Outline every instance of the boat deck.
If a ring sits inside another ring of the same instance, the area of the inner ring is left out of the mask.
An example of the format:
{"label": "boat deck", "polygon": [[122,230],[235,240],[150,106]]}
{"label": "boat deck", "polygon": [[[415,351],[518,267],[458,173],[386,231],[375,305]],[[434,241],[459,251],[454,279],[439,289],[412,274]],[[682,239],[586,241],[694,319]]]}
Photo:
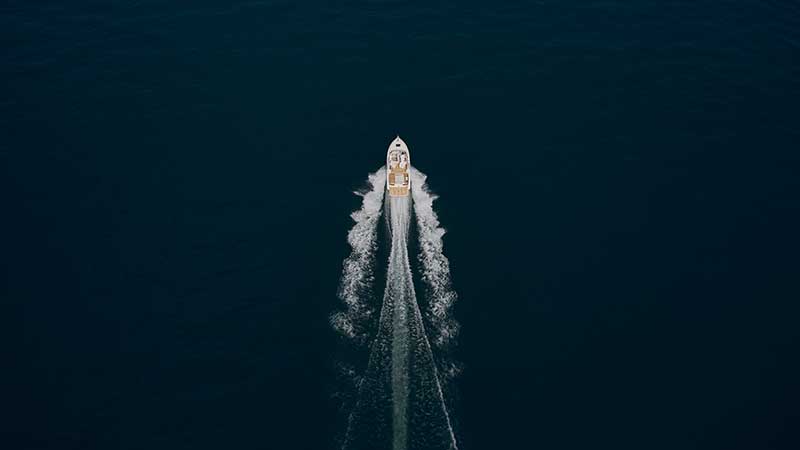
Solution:
{"label": "boat deck", "polygon": [[390,187],[388,188],[390,196],[407,196],[409,193],[409,188],[406,186],[403,186],[399,187]]}
{"label": "boat deck", "polygon": [[390,145],[387,154],[387,188],[390,196],[400,197],[409,195],[410,185],[410,176],[409,172],[410,162],[410,155],[408,149],[405,144],[398,136]]}

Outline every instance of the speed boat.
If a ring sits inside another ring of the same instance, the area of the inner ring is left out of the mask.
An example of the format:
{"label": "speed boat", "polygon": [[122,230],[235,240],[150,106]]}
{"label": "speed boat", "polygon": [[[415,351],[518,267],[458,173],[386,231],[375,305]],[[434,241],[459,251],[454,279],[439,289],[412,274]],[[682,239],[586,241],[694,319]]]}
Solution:
{"label": "speed boat", "polygon": [[407,145],[398,135],[391,143],[387,151],[387,189],[390,196],[397,197],[404,197],[409,195],[410,187],[410,154]]}

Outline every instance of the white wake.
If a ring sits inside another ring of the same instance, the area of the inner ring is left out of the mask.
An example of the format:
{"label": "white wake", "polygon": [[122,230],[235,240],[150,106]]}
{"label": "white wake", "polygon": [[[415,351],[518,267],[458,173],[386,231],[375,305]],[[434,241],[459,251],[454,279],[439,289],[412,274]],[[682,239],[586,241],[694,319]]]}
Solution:
{"label": "white wake", "polygon": [[[429,326],[428,335],[433,344],[442,352],[446,352],[458,334],[459,325],[451,316],[451,309],[457,298],[451,282],[449,260],[444,254],[442,241],[445,231],[440,225],[438,217],[433,208],[433,201],[438,197],[430,191],[426,183],[427,175],[412,167],[411,172],[413,204],[418,228],[420,247],[419,260],[423,269],[422,278],[427,288],[428,308],[426,312]],[[452,362],[440,360],[439,370],[446,379],[454,378],[458,373],[458,366]]]}
{"label": "white wake", "polygon": [[[372,190],[364,195],[362,209],[352,214],[356,223],[348,236],[353,251],[345,261],[339,295],[347,309],[332,316],[332,325],[346,338],[354,340],[371,339],[369,360],[363,376],[359,377],[357,401],[349,416],[343,449],[387,448],[391,445],[392,450],[429,449],[458,449],[443,393],[439,370],[431,346],[431,339],[439,349],[445,348],[455,335],[458,326],[447,316],[456,297],[450,283],[449,264],[442,252],[441,238],[444,233],[432,208],[433,195],[423,187],[426,176],[412,167],[412,195],[408,197],[388,197],[384,203],[385,169],[370,175]],[[377,331],[374,336],[366,336],[367,324],[374,316],[367,297],[373,281],[374,260],[377,243],[377,224],[382,203],[386,205],[386,216],[391,240],[385,288]],[[411,223],[412,202],[419,232],[421,265],[429,299],[426,317],[431,329],[427,331],[416,297],[408,253],[409,228]]]}
{"label": "white wake", "polygon": [[368,339],[366,328],[374,310],[368,303],[368,297],[374,281],[374,262],[377,245],[377,227],[382,211],[385,188],[385,166],[368,176],[369,191],[355,193],[363,197],[361,208],[350,215],[355,223],[348,234],[348,242],[352,248],[351,253],[343,263],[343,271],[338,295],[345,305],[345,310],[332,314],[331,321],[332,327],[346,337],[362,344]]}
{"label": "white wake", "polygon": [[392,383],[393,417],[392,423],[393,437],[393,450],[407,450],[407,406],[409,394],[409,326],[408,321],[409,307],[413,308],[416,302],[407,250],[410,206],[408,197],[390,197],[389,201],[392,239],[384,305],[394,305],[392,317]]}

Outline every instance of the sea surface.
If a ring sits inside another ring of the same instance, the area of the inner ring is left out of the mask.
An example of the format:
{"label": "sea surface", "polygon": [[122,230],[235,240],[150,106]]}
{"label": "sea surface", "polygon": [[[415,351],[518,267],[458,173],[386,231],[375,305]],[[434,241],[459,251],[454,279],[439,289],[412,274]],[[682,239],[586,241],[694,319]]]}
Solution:
{"label": "sea surface", "polygon": [[798,405],[800,401],[800,262],[800,2],[772,0],[417,2],[385,1],[4,1],[0,5],[0,180],[2,188],[2,363],[0,382],[0,448],[12,450],[336,449],[340,414],[332,365],[337,339],[328,318],[340,305],[336,295],[353,212],[362,200],[353,194],[384,162],[386,146],[398,134],[409,144],[413,164],[429,176],[459,301],[453,311],[462,328],[456,352],[465,369],[456,382],[460,395],[453,417],[461,449],[800,449]]}

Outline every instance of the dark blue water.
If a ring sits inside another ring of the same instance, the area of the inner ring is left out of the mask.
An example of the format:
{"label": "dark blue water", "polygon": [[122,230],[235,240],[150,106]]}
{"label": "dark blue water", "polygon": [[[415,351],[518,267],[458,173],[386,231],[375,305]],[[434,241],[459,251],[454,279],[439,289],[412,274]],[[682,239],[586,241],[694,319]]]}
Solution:
{"label": "dark blue water", "polygon": [[350,217],[361,201],[350,193],[382,164],[388,142],[399,132],[410,146],[413,160],[441,198],[437,203],[459,300],[454,312],[463,328],[457,353],[466,370],[457,383],[462,396],[454,414],[463,448],[768,449],[797,448],[798,363],[799,187],[800,4],[774,0],[625,2],[604,1],[474,2],[410,4],[396,1],[343,2],[335,7],[288,1],[143,1],[5,1],[0,8],[0,168],[3,188],[3,354],[0,447],[11,449],[334,449],[338,414],[331,366],[336,340],[327,316],[338,307],[336,293]]}

